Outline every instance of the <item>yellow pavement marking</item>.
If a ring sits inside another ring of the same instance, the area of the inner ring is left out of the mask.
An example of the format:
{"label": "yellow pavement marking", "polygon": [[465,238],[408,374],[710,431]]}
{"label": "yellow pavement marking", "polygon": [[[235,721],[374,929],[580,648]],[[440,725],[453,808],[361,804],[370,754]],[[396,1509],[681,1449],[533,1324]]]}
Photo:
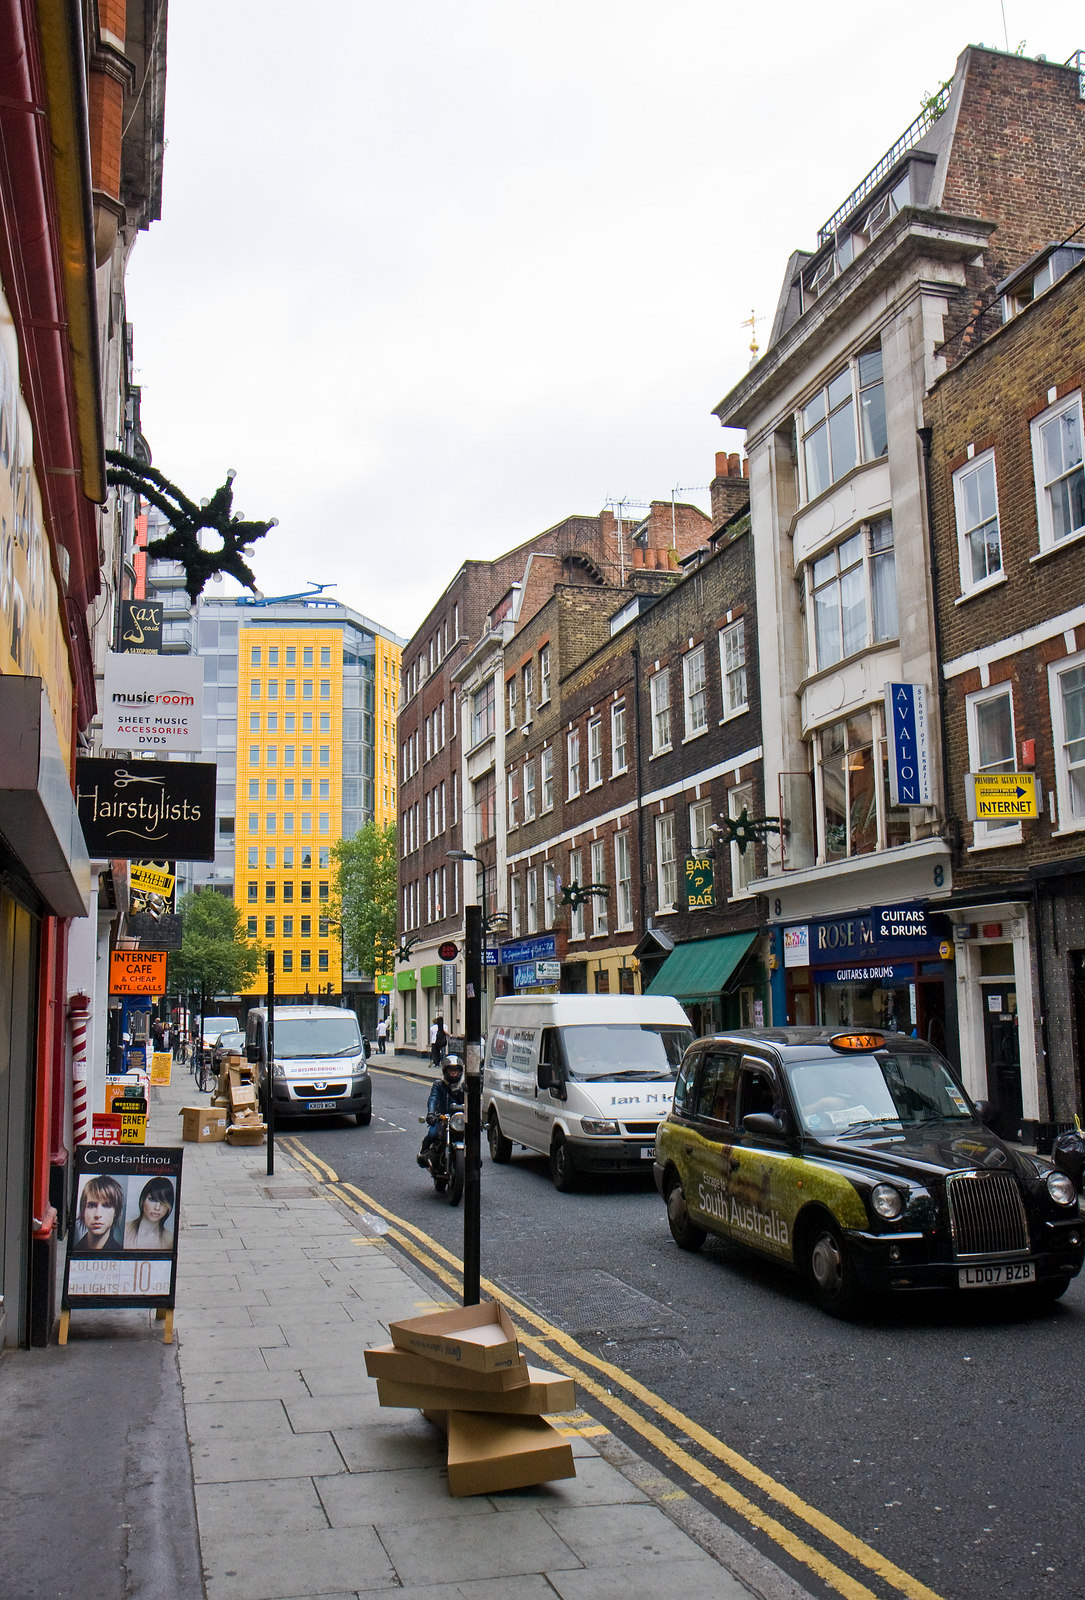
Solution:
{"label": "yellow pavement marking", "polygon": [[[874,1593],[765,1512],[583,1368],[587,1367],[619,1387],[695,1445],[720,1462],[908,1600],[941,1600],[935,1592],[804,1500],[629,1375],[580,1346],[577,1341],[487,1279],[481,1279],[482,1288],[505,1304],[511,1313],[538,1329],[537,1335],[521,1333],[521,1340],[532,1352],[550,1360],[679,1469],[768,1536],[848,1600],[875,1600]],[[291,1143],[289,1152],[311,1171],[310,1162],[324,1173],[336,1197],[355,1207],[357,1201],[393,1225],[384,1236],[401,1247],[456,1291],[463,1264],[454,1253],[350,1183],[342,1182],[326,1162]]]}

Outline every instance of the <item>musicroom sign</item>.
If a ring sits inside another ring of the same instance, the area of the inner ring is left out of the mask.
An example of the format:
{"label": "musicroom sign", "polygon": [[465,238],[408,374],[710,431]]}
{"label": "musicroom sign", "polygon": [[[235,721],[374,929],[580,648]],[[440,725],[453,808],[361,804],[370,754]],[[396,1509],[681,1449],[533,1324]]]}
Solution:
{"label": "musicroom sign", "polygon": [[203,661],[197,657],[111,653],[106,657],[102,740],[104,748],[152,751],[178,750],[199,751],[202,743]]}

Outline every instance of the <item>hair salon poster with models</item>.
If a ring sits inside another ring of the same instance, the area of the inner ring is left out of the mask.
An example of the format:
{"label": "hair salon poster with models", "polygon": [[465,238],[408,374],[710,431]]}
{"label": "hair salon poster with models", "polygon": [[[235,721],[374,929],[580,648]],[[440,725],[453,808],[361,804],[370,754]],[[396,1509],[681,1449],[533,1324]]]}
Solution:
{"label": "hair salon poster with models", "polygon": [[80,1146],[76,1153],[75,1190],[68,1234],[62,1309],[92,1305],[174,1307],[177,1241],[183,1148]]}

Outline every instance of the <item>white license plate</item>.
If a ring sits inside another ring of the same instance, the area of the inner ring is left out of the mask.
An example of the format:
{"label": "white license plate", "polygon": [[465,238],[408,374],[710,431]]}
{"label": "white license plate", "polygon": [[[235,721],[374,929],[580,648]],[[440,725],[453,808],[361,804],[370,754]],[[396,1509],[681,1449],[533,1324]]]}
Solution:
{"label": "white license plate", "polygon": [[324,1100],[320,1101],[311,1101],[307,1102],[307,1109],[314,1112],[321,1111],[333,1111],[336,1107],[336,1102],[333,1100]]}
{"label": "white license plate", "polygon": [[958,1269],[958,1284],[961,1289],[996,1287],[1035,1282],[1035,1266],[1030,1261],[987,1266],[962,1267]]}
{"label": "white license plate", "polygon": [[640,1154],[642,1160],[654,1160],[655,1152],[654,1146],[650,1147],[642,1147]]}

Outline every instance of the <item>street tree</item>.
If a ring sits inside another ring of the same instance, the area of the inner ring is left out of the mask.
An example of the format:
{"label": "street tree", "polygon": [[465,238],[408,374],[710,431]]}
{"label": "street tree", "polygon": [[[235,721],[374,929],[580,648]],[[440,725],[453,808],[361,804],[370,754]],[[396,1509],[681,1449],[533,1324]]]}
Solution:
{"label": "street tree", "polygon": [[251,985],[264,966],[265,952],[261,946],[249,940],[244,932],[241,915],[232,900],[209,887],[184,896],[179,909],[182,920],[182,947],[169,956],[169,988],[177,994],[195,993],[202,988],[205,994],[239,995]]}
{"label": "street tree", "polygon": [[345,963],[349,970],[374,976],[392,971],[396,944],[397,875],[396,832],[394,823],[382,826],[370,821],[352,838],[340,840],[332,849],[336,872],[332,892],[331,916],[339,920]]}

